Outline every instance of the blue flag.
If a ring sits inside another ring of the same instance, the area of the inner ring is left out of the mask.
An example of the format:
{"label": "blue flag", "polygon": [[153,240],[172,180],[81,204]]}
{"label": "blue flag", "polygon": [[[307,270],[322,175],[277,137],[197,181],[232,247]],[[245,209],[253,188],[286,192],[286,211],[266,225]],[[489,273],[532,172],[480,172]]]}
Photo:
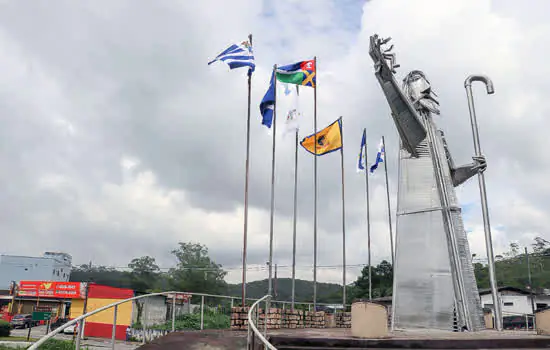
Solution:
{"label": "blue flag", "polygon": [[384,162],[385,154],[385,147],[383,142],[381,139],[379,146],[375,162],[370,168],[370,173],[373,174],[374,170],[376,170],[378,167],[379,163],[380,163]]}
{"label": "blue flag", "polygon": [[255,69],[255,65],[254,56],[252,50],[252,46],[248,40],[238,44],[234,44],[222,52],[213,60],[208,63],[209,65],[217,61],[222,61],[229,65],[230,69],[233,69],[243,67],[249,67],[248,74],[250,76]]}
{"label": "blue flag", "polygon": [[275,74],[273,71],[269,87],[262,100],[259,107],[262,117],[262,124],[269,128],[271,128],[273,120],[273,116],[275,105]]}
{"label": "blue flag", "polygon": [[357,167],[357,171],[360,172],[366,171],[366,156],[364,150],[365,152],[366,138],[366,130],[364,130],[361,143],[360,152],[358,158]]}

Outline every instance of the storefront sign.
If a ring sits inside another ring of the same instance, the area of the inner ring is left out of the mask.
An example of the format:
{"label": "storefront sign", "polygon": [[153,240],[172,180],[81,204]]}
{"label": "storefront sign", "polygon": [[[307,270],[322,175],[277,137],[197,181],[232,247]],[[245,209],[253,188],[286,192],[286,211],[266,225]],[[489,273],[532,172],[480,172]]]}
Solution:
{"label": "storefront sign", "polygon": [[78,282],[29,281],[20,281],[18,295],[21,296],[47,298],[63,298],[70,299],[75,298],[84,299],[85,297],[86,283]]}
{"label": "storefront sign", "polygon": [[170,293],[166,295],[167,299],[173,299],[175,294],[176,298],[176,301],[182,301],[186,303],[190,300],[192,296],[191,294],[181,293],[180,293]]}

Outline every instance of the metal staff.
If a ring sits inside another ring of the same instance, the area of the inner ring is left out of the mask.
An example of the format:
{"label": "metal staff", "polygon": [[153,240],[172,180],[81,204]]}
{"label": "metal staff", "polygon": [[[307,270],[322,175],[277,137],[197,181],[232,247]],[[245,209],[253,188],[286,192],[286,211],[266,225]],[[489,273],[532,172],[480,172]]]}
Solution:
{"label": "metal staff", "polygon": [[[480,192],[482,212],[484,224],[485,240],[488,258],[488,264],[490,283],[495,314],[495,323],[497,331],[502,331],[503,327],[502,322],[502,313],[497,291],[496,280],[495,266],[490,225],[485,180],[483,172],[479,172],[478,176]],[[468,102],[470,118],[473,136],[474,150],[476,157],[482,157],[482,154],[480,145],[478,128],[471,86],[472,82],[477,81],[483,82],[486,87],[487,94],[494,94],[494,87],[490,78],[483,75],[470,75],[465,81],[464,85],[466,90]]]}
{"label": "metal staff", "polygon": [[370,220],[370,214],[369,191],[369,186],[368,163],[367,148],[366,127],[363,132],[364,133],[365,143],[363,151],[365,160],[365,167],[364,171],[365,175],[366,200],[367,220],[367,228],[368,250],[368,269],[369,291],[369,300],[372,300],[372,277],[371,254],[371,243]]}
{"label": "metal staff", "polygon": [[[244,218],[243,241],[243,255],[242,262],[243,260],[242,283],[242,306],[245,307],[246,305],[246,297],[247,263],[247,243],[248,221],[248,199],[249,177],[249,165],[250,143],[250,130],[251,108],[251,78],[252,74],[248,74],[248,104],[246,140],[246,150],[245,173],[245,187],[244,210]],[[252,44],[252,34],[249,34],[249,40],[251,46]]]}
{"label": "metal staff", "polygon": [[[314,259],[313,276],[313,300],[314,312],[316,311],[317,299],[317,197],[318,193],[317,178],[317,142],[314,142],[314,154],[315,152],[314,161],[314,240],[314,254],[313,261]],[[314,90],[314,134],[317,135],[317,83],[315,83]],[[318,72],[317,67],[317,60],[315,55],[314,60],[315,75]]]}
{"label": "metal staff", "polygon": [[[275,163],[276,141],[276,112],[277,80],[276,76],[274,78],[274,102],[272,126],[273,126],[272,151],[272,159],[271,190],[271,199],[270,222],[269,247],[269,268],[268,291],[268,295],[273,295],[273,285],[272,281],[273,263],[273,248],[274,226],[275,195],[274,191],[275,183]],[[269,309],[270,299],[272,298],[267,298],[266,302],[265,323],[265,331],[267,335],[267,322]],[[277,68],[277,65],[273,65],[273,73],[275,76]]]}
{"label": "metal staff", "polygon": [[346,312],[346,247],[345,212],[345,180],[344,165],[344,161],[343,144],[344,146],[343,137],[343,128],[342,117],[340,117],[341,141],[341,146],[340,150],[341,158],[341,186],[342,194],[341,192],[342,200],[342,248],[343,270],[342,278],[343,284],[343,311]]}
{"label": "metal staff", "polygon": [[385,139],[383,135],[382,137],[382,141],[384,152],[384,160],[383,160],[385,171],[386,192],[387,196],[388,218],[389,231],[390,239],[391,261],[392,265],[392,269],[394,269],[394,251],[393,232],[392,228],[391,209],[389,189],[388,173],[387,166],[387,155],[385,147]]}
{"label": "metal staff", "polygon": [[[296,249],[297,227],[297,194],[298,174],[297,170],[298,164],[298,154],[299,136],[299,132],[296,128],[295,135],[295,153],[294,176],[294,197],[293,220],[293,243],[292,266],[292,289],[291,306],[291,310],[294,310],[295,302],[295,279],[296,257]],[[296,90],[297,95],[300,93],[297,85]]]}

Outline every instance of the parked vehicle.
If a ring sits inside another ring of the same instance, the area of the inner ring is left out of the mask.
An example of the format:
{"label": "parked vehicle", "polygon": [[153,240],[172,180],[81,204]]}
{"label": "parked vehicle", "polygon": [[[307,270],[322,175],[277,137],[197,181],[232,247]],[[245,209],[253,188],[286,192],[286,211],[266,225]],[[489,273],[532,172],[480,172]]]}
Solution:
{"label": "parked vehicle", "polygon": [[11,319],[10,323],[13,328],[30,328],[34,326],[38,325],[38,321],[33,321],[32,319],[32,315],[30,314],[17,314]]}
{"label": "parked vehicle", "polygon": [[58,318],[54,323],[53,321],[50,327],[51,330],[54,330],[60,327],[71,320],[67,319],[69,318]]}

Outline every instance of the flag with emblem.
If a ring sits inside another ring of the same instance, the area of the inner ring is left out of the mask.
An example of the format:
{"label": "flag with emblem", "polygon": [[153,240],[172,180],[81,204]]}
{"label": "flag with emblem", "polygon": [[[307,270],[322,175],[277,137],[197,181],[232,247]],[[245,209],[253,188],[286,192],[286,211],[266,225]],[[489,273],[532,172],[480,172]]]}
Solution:
{"label": "flag with emblem", "polygon": [[306,137],[299,143],[309,152],[318,156],[342,149],[342,130],[341,117],[339,119],[315,134]]}
{"label": "flag with emblem", "polygon": [[208,63],[209,65],[217,61],[221,61],[226,63],[232,69],[244,67],[248,67],[248,75],[250,75],[254,72],[255,68],[255,63],[252,48],[251,42],[247,40],[242,42],[239,44],[234,44],[229,47],[222,52],[213,60]]}
{"label": "flag with emblem", "polygon": [[312,87],[315,88],[316,84],[316,69],[314,60],[307,60],[283,66],[277,67],[276,74],[277,80],[284,83],[293,84]]}

